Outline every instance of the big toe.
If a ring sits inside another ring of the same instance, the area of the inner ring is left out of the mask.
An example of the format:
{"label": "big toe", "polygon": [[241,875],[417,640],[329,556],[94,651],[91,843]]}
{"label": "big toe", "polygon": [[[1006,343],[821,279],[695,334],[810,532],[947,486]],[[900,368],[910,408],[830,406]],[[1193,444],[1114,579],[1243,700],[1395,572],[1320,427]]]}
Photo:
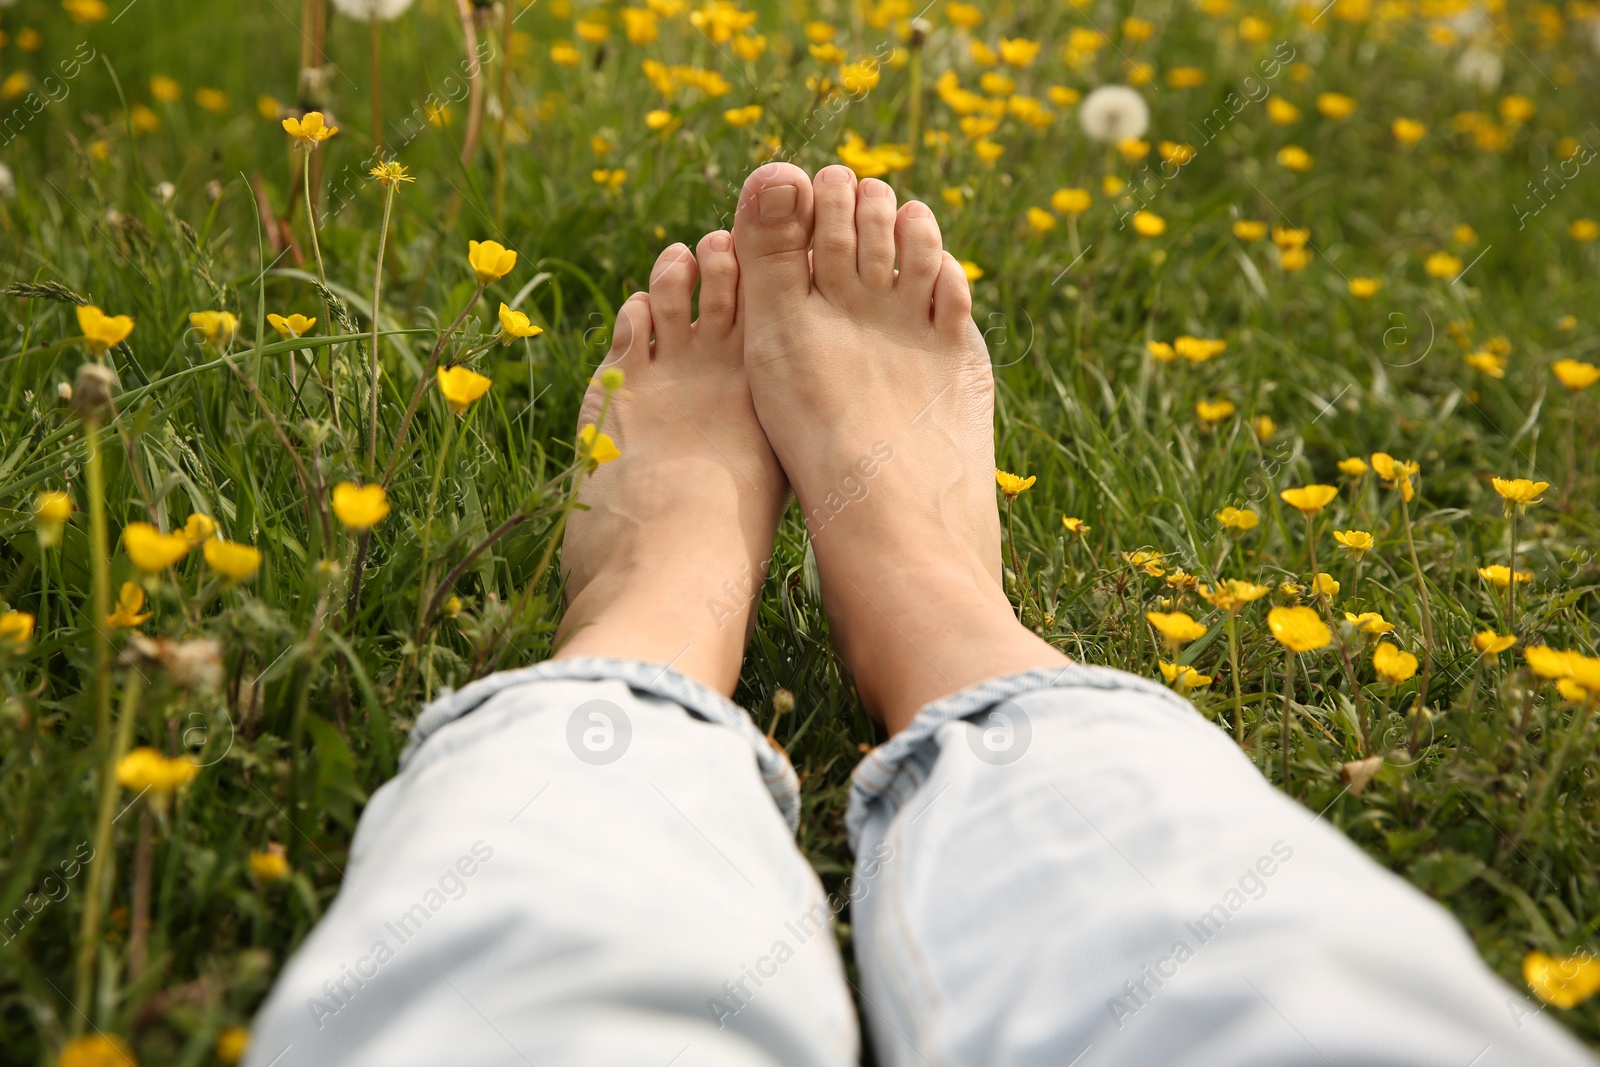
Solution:
{"label": "big toe", "polygon": [[810,290],[809,250],[813,224],[813,192],[810,178],[799,168],[787,163],[769,163],[757,169],[747,178],[739,199],[733,232],[740,270],[745,307],[751,315],[784,315],[806,297]]}

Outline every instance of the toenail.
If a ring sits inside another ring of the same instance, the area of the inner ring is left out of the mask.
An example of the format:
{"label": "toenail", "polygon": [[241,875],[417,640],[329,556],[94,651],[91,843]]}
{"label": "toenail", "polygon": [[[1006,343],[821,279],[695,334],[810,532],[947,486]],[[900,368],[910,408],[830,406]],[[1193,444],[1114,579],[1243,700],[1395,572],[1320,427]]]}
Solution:
{"label": "toenail", "polygon": [[688,249],[680,243],[669,247],[661,256],[651,276],[652,281],[656,280],[663,276],[671,269],[684,261]]}
{"label": "toenail", "polygon": [[838,166],[831,166],[823,170],[819,176],[820,181],[827,184],[841,184],[848,183],[852,176],[850,171],[846,168]]}
{"label": "toenail", "polygon": [[758,197],[760,216],[766,219],[778,219],[791,217],[795,213],[797,201],[797,188],[792,184],[785,184],[763,190]]}
{"label": "toenail", "polygon": [[920,202],[914,201],[906,206],[906,214],[908,218],[915,219],[919,219],[932,217],[932,212],[926,205]]}
{"label": "toenail", "polygon": [[724,232],[719,232],[709,235],[708,244],[710,249],[717,252],[725,252],[729,250],[731,246],[731,240],[729,235]]}
{"label": "toenail", "polygon": [[877,198],[891,196],[891,189],[887,184],[875,179],[868,179],[861,184],[861,191],[863,196]]}

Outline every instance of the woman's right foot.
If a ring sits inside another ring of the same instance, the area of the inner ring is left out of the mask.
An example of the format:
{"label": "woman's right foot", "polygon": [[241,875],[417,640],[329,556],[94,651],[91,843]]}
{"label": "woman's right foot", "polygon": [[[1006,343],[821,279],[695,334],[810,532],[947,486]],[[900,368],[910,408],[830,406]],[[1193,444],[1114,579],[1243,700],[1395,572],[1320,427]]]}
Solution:
{"label": "woman's right foot", "polygon": [[897,210],[890,186],[835,165],[821,170],[814,185],[798,167],[775,162],[756,170],[745,183],[733,229],[740,266],[746,368],[757,415],[799,499],[818,562],[833,637],[867,707],[896,732],[926,703],[973,683],[1011,671],[1066,664],[1067,659],[1018,623],[1001,585],[1001,539],[994,480],[992,371],[984,341],[971,317],[971,294],[961,265],[944,250],[937,222],[928,206],[914,201]]}

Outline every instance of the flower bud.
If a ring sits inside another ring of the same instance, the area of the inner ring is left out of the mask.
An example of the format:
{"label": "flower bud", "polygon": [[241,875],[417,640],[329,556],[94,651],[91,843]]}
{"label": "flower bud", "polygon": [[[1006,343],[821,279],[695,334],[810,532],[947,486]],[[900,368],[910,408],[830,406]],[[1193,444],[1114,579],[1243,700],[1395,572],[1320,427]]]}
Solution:
{"label": "flower bud", "polygon": [[80,417],[87,421],[99,421],[105,409],[110,405],[115,378],[114,373],[108,368],[96,363],[85,363],[79,367],[75,386],[72,391],[74,405]]}

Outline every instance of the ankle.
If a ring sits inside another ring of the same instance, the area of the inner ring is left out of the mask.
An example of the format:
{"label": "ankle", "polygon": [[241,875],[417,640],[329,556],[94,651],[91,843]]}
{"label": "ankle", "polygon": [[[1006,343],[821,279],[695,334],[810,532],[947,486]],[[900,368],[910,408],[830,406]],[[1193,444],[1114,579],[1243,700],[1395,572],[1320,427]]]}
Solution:
{"label": "ankle", "polygon": [[574,597],[563,616],[551,660],[590,656],[604,656],[664,664],[730,697],[738,681],[759,585],[750,596],[739,590],[711,589],[706,580],[687,576],[663,577],[658,572],[648,577],[629,572],[598,577]]}
{"label": "ankle", "polygon": [[949,566],[900,570],[868,584],[842,576],[834,588],[825,580],[835,641],[842,659],[850,667],[863,703],[894,734],[908,725],[922,706],[986,679],[1022,670],[1066,665],[1068,658],[1021,625],[1000,588],[984,571]]}

